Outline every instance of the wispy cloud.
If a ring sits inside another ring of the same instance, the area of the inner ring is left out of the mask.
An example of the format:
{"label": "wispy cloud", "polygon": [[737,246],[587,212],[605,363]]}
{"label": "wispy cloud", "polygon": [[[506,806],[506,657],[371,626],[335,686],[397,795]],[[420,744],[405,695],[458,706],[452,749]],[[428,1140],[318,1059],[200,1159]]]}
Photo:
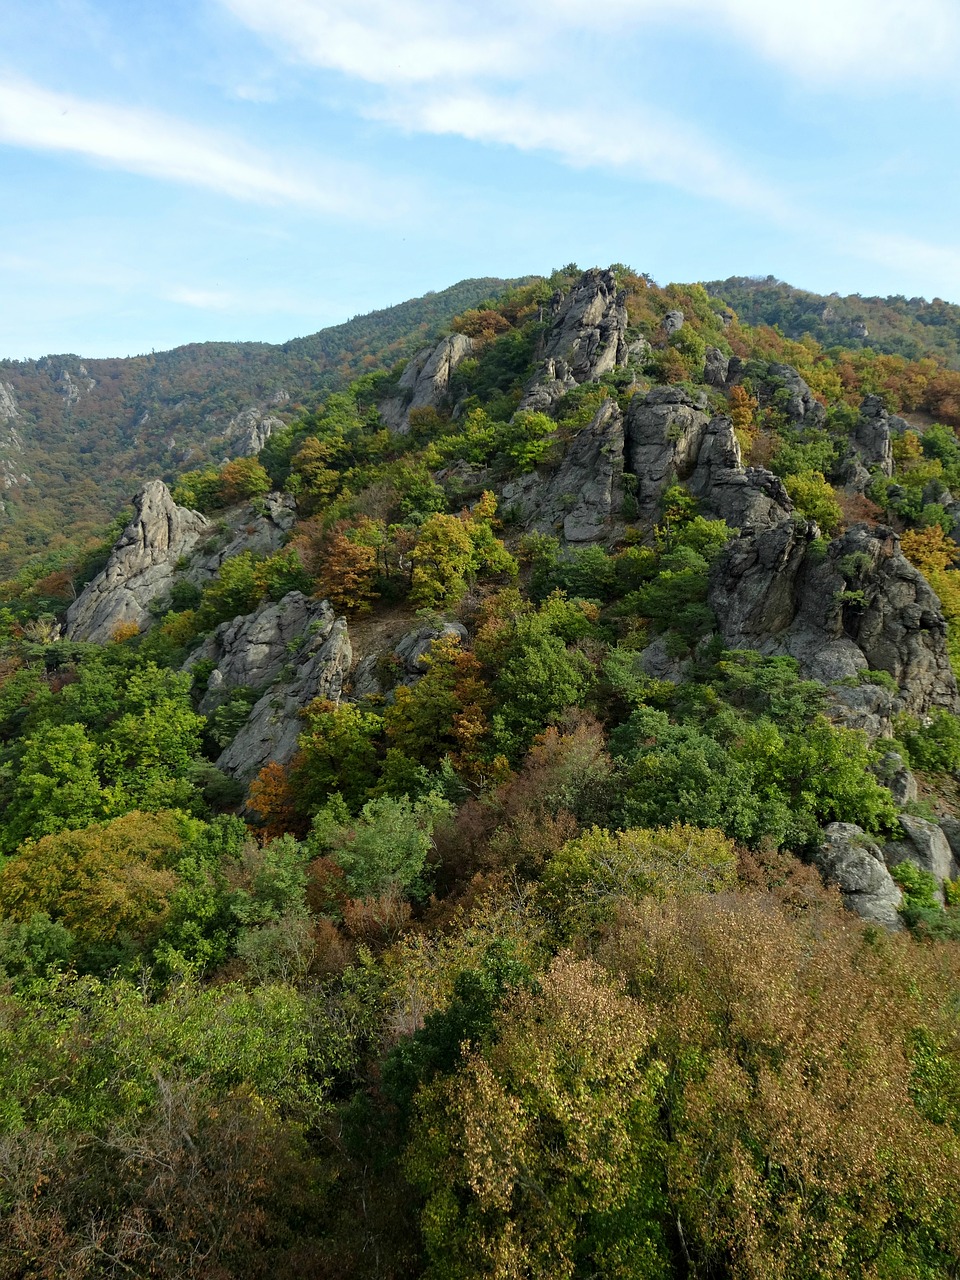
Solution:
{"label": "wispy cloud", "polygon": [[370,113],[405,129],[436,134],[452,134],[474,141],[507,145],[525,151],[548,151],[573,167],[614,169],[636,178],[667,184],[691,193],[757,212],[787,216],[787,205],[774,190],[744,171],[714,144],[691,129],[655,110],[625,108],[615,115],[590,107],[555,109],[521,95],[497,95],[476,91],[456,93],[394,96],[386,105],[373,109]]}
{"label": "wispy cloud", "polygon": [[451,5],[444,0],[352,0],[348,13],[341,0],[221,0],[222,5],[251,30],[283,47],[298,60],[385,86],[471,79],[531,77],[566,51],[577,58],[577,35],[590,32],[622,40],[652,28],[689,26],[747,49],[803,82],[888,82],[890,76],[930,78],[934,72],[954,67],[960,47],[960,12],[955,0],[669,0],[608,0],[589,6],[578,0],[490,0],[480,6]]}
{"label": "wispy cloud", "polygon": [[334,166],[329,173],[306,177],[280,169],[269,160],[228,140],[171,117],[132,108],[94,102],[53,92],[23,80],[0,82],[0,144],[76,154],[125,171],[212,190],[239,200],[271,204],[294,203],[333,213],[354,213],[360,210],[355,188]]}

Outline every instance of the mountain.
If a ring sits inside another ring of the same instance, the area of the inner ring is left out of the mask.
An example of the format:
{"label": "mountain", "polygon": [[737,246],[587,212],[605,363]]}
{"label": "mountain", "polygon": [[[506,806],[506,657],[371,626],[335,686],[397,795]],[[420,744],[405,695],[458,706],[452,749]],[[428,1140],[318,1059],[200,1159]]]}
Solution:
{"label": "mountain", "polygon": [[1,590],[0,638],[0,1276],[180,1280],[478,1280],[489,1276],[617,1280],[955,1280],[960,1266],[960,442],[960,374],[935,361],[833,346],[746,322],[699,284],[666,286],[621,265],[535,278],[461,312],[399,367],[368,370],[271,431],[256,454],[142,484],[131,517],[100,558],[30,560]]}
{"label": "mountain", "polygon": [[171,479],[181,470],[235,453],[255,452],[262,440],[262,420],[281,421],[323,392],[338,389],[370,367],[386,366],[413,353],[445,328],[452,316],[503,290],[509,282],[488,278],[467,281],[280,345],[253,342],[192,344],[169,351],[127,358],[85,360],[75,355],[47,356],[35,361],[0,360],[0,577],[32,551],[63,545],[65,528],[75,542],[104,525],[128,499],[139,483],[154,474]]}
{"label": "mountain", "polygon": [[771,276],[761,277],[734,277],[706,284],[707,291],[726,302],[745,324],[777,326],[786,336],[797,340],[808,334],[826,347],[869,348],[915,360],[933,356],[952,369],[960,369],[960,306],[935,298],[931,301],[921,298],[820,295],[796,288]]}

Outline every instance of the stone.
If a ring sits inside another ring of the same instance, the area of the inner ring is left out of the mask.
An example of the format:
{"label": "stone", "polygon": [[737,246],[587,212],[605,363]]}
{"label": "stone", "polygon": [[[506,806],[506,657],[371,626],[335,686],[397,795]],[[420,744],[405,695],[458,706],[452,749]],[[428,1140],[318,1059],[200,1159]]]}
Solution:
{"label": "stone", "polygon": [[902,903],[902,894],[886,867],[880,848],[855,824],[831,823],[825,828],[822,842],[812,857],[825,881],[838,887],[846,907],[865,920],[895,931],[903,927],[898,911]]}
{"label": "stone", "polygon": [[874,771],[889,789],[896,804],[901,807],[918,799],[918,789],[916,779],[907,766],[902,756],[897,751],[888,751],[880,758]]}
{"label": "stone", "polygon": [[618,290],[614,272],[594,269],[585,272],[566,296],[555,300],[554,319],[545,339],[543,357],[566,360],[576,383],[594,380],[627,361],[627,346],[626,332],[628,324],[624,292]]}
{"label": "stone", "polygon": [[578,385],[567,362],[562,359],[547,358],[543,363],[534,380],[527,389],[518,406],[518,411],[526,410],[551,414],[563,396]]}
{"label": "stone", "polygon": [[678,309],[666,311],[662,323],[665,333],[669,336],[683,328],[684,322],[684,313]]}
{"label": "stone", "polygon": [[956,878],[960,868],[944,830],[938,824],[917,817],[901,814],[899,820],[905,836],[905,840],[888,842],[883,846],[886,862],[889,867],[894,867],[904,862],[908,862],[933,875],[938,885],[937,898],[943,904],[943,880]]}
{"label": "stone", "polygon": [[176,504],[166,486],[158,479],[145,484],[134,499],[135,514],[115,545],[103,571],[89,583],[67,612],[63,635],[68,639],[102,643],[108,643],[119,626],[135,625],[141,631],[148,629],[152,622],[149,606],[152,601],[166,594],[173,582],[178,563],[192,551],[210,526],[204,516]]}
{"label": "stone", "polygon": [[205,715],[211,714],[233,688],[244,687],[263,690],[279,678],[284,668],[295,662],[310,635],[328,629],[333,621],[333,612],[328,602],[308,598],[298,591],[292,591],[277,602],[264,602],[253,612],[223,623],[192,652],[184,664],[183,670],[191,670],[200,662],[211,661],[215,664],[199,709]]}
{"label": "stone", "polygon": [[718,388],[723,388],[727,381],[729,370],[729,359],[718,348],[710,346],[705,351],[704,380],[708,385]]}
{"label": "stone", "polygon": [[743,468],[739,445],[730,418],[717,417],[711,420],[701,441],[695,466],[686,481],[688,490],[701,501],[701,509],[704,515],[725,520],[730,527],[739,530],[764,528],[783,522],[793,512],[793,504],[780,478],[764,468]]}
{"label": "stone", "polygon": [[625,424],[625,467],[637,477],[636,498],[640,519],[652,525],[659,518],[661,498],[667,487],[677,479],[685,479],[693,470],[710,421],[705,398],[695,398],[674,387],[656,387],[644,395],[638,394],[632,398],[627,409]]}
{"label": "stone", "polygon": [[960,865],[960,822],[954,816],[941,816],[939,820],[939,824],[950,846],[955,861]]}
{"label": "stone", "polygon": [[398,383],[398,395],[382,403],[379,407],[380,417],[390,429],[402,433],[410,429],[410,411],[428,407],[439,408],[448,396],[451,376],[460,362],[472,353],[475,345],[473,339],[460,333],[453,333],[444,338],[435,346],[422,350],[409,361]]}
{"label": "stone", "polygon": [[401,638],[393,650],[393,654],[400,663],[403,669],[402,683],[413,683],[423,675],[428,669],[426,658],[436,640],[452,636],[456,637],[462,644],[466,643],[468,636],[467,630],[462,624],[448,622],[437,628],[425,626],[408,633]]}
{"label": "stone", "polygon": [[315,698],[324,698],[339,704],[352,663],[352,649],[345,619],[334,615],[328,605],[322,613],[322,625],[316,629],[309,627],[301,645],[290,655],[287,668],[253,706],[244,725],[215,763],[220,770],[248,784],[265,765],[272,762],[287,764],[293,758],[303,726],[302,713]]}

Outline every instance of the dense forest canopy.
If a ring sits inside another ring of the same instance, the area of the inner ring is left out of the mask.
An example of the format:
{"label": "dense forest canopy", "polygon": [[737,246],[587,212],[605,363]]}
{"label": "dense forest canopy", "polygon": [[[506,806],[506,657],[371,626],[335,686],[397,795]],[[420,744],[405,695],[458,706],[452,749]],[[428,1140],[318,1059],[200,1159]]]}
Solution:
{"label": "dense forest canopy", "polygon": [[[110,484],[42,555],[12,541],[0,593],[0,1277],[409,1278],[569,1277],[573,1280],[949,1280],[960,1268],[960,708],[955,671],[960,669],[960,376],[942,351],[825,344],[779,315],[751,318],[721,286],[660,285],[624,265],[583,273],[572,264],[546,279],[473,283],[327,333],[280,350],[313,366],[256,456],[190,453],[109,529],[88,537]],[[197,370],[197,431],[217,378],[240,351],[192,347],[142,366],[186,403],[185,368]],[[275,389],[253,350],[223,412]]]}

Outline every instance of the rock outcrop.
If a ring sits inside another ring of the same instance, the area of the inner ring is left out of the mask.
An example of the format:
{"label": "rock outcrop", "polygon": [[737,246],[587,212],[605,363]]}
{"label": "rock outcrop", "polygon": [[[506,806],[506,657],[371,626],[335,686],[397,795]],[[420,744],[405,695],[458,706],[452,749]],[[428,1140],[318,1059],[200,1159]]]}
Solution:
{"label": "rock outcrop", "polygon": [[[287,764],[295,754],[302,727],[302,712],[315,698],[326,698],[339,703],[352,662],[352,651],[345,618],[336,617],[328,604],[323,602],[311,613],[300,643],[294,648],[292,637],[286,659],[273,683],[253,706],[244,725],[216,762],[219,769],[245,783],[251,781],[263,766],[271,762]],[[258,645],[256,622],[244,636],[235,631],[236,645],[232,653],[224,653],[221,662],[225,669],[238,674],[255,670],[261,655],[255,650],[245,657],[241,648],[245,638]],[[288,609],[289,617],[307,618],[309,602],[304,603],[291,600]]]}
{"label": "rock outcrop", "polygon": [[903,814],[899,818],[904,835],[904,840],[885,843],[883,847],[886,864],[892,868],[906,861],[933,875],[938,887],[936,895],[942,906],[944,901],[943,882],[947,879],[955,879],[960,873],[960,866],[945,832],[937,823]]}
{"label": "rock outcrop", "polygon": [[411,411],[421,408],[441,406],[448,394],[452,374],[461,361],[471,354],[474,348],[474,340],[458,332],[443,338],[435,347],[425,348],[409,361],[398,383],[398,395],[380,404],[379,409],[381,418],[390,429],[401,433],[409,430]]}
{"label": "rock outcrop", "polygon": [[601,405],[591,423],[574,435],[558,468],[550,472],[543,469],[520,477],[504,486],[501,492],[501,510],[510,513],[528,528],[562,535],[567,542],[578,544],[615,539],[623,530],[622,510],[625,494],[623,481],[624,459],[624,421],[616,401],[608,399]]}
{"label": "rock outcrop", "polygon": [[327,602],[308,598],[298,591],[292,591],[276,603],[266,602],[253,612],[223,623],[191,653],[184,665],[184,670],[190,670],[203,662],[214,662],[199,709],[204,714],[211,714],[233,688],[245,687],[263,691],[277,680],[304,647],[310,635],[327,630],[332,620],[332,610]]}
{"label": "rock outcrop", "polygon": [[[774,394],[791,424],[795,426],[812,427],[822,426],[826,420],[826,409],[816,398],[808,385],[796,369],[789,365],[773,363],[767,367],[767,379],[776,389]],[[777,397],[777,392],[785,393]]]}
{"label": "rock outcrop", "polygon": [[243,552],[250,552],[257,555],[269,555],[281,548],[296,520],[296,505],[293,495],[273,491],[251,502],[222,512],[216,525],[210,524],[204,537],[197,545],[183,573],[184,579],[201,587],[216,576],[225,561]]}
{"label": "rock outcrop", "polygon": [[714,566],[708,600],[717,617],[724,640],[731,648],[752,648],[768,654],[788,654],[798,660],[805,675],[828,683],[858,679],[865,670],[882,670],[893,676],[900,689],[890,709],[922,713],[935,706],[957,711],[960,702],[946,647],[946,625],[937,598],[923,577],[903,556],[896,534],[888,528],[856,525],[830,544],[824,555],[815,524],[788,518],[770,529],[733,540]]}
{"label": "rock outcrop", "polygon": [[518,406],[518,410],[528,410],[547,413],[551,413],[563,396],[579,385],[573,375],[568,363],[564,360],[551,358],[545,360],[532,383],[523,396]]}
{"label": "rock outcrop", "polygon": [[891,418],[880,396],[867,395],[861,405],[859,419],[849,438],[847,453],[838,469],[839,478],[848,493],[863,493],[876,472],[888,477],[892,476],[894,466],[891,432],[905,429],[907,425],[903,419]]}
{"label": "rock outcrop", "polygon": [[258,454],[272,434],[283,427],[283,421],[275,415],[265,413],[263,409],[254,406],[243,410],[230,421],[225,437],[227,448],[225,456],[232,458],[247,457]]}
{"label": "rock outcrop", "polygon": [[135,514],[114,547],[104,570],[91,581],[68,610],[64,630],[65,638],[107,644],[118,627],[133,625],[145,631],[152,621],[149,604],[166,593],[173,582],[178,562],[189,554],[209,528],[207,519],[198,513],[178,506],[165,485],[158,479],[145,484],[134,500]]}
{"label": "rock outcrop", "polygon": [[603,374],[626,362],[628,345],[626,335],[628,321],[624,293],[618,290],[614,272],[594,269],[585,272],[577,283],[565,296],[556,295],[554,299],[554,319],[546,336],[543,355],[546,359],[565,360],[577,384],[596,379]]}
{"label": "rock outcrop", "polygon": [[825,828],[823,841],[812,857],[826,882],[837,885],[847,908],[865,920],[894,930],[902,928],[898,910],[902,902],[902,894],[886,866],[880,849],[858,826],[846,823],[832,823]]}
{"label": "rock outcrop", "polygon": [[640,520],[652,525],[659,518],[661,499],[668,485],[679,481],[686,484],[691,493],[700,500],[703,514],[724,519],[734,528],[763,528],[780,522],[792,512],[792,504],[779,478],[761,468],[744,468],[730,419],[709,416],[705,394],[694,397],[676,387],[656,387],[645,395],[632,398],[626,416],[626,467],[636,478],[636,498]]}

